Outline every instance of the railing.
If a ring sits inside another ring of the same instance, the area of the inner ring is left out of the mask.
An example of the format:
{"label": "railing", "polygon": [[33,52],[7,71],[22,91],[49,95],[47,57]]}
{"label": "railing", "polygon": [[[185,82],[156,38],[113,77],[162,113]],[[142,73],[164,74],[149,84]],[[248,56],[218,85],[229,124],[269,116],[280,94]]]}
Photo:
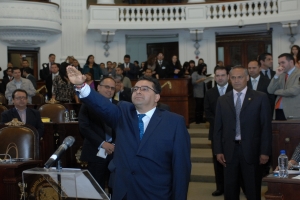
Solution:
{"label": "railing", "polygon": [[158,6],[154,7],[150,6],[149,7],[144,6],[142,7],[121,7],[119,8],[120,14],[119,19],[120,21],[133,22],[161,22],[180,21],[185,21],[186,19],[185,10],[185,6]]}
{"label": "railing", "polygon": [[204,27],[202,28],[228,26],[235,26],[241,23],[244,25],[270,23],[275,23],[279,22],[284,23],[292,21],[298,21],[300,18],[300,0],[253,0],[251,1],[239,1],[224,3],[196,4],[144,6],[138,5],[123,6],[113,5],[109,6],[97,5],[90,6],[89,10],[90,14],[89,29],[99,29],[99,27],[105,30],[128,29],[170,29]]}

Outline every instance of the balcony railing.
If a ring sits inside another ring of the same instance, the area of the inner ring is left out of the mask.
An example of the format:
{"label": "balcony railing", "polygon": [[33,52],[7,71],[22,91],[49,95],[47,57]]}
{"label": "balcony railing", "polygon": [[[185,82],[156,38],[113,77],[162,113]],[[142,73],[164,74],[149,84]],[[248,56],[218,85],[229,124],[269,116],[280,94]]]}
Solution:
{"label": "balcony railing", "polygon": [[211,27],[230,26],[237,25],[239,20],[243,20],[245,25],[250,24],[272,23],[276,22],[297,21],[300,19],[300,0],[256,0],[252,1],[239,1],[223,3],[201,4],[192,4],[145,6],[135,5],[124,6],[114,5],[94,5],[89,7],[90,17],[88,28],[91,29],[113,29],[143,29],[147,28],[154,29],[167,29],[176,28]]}

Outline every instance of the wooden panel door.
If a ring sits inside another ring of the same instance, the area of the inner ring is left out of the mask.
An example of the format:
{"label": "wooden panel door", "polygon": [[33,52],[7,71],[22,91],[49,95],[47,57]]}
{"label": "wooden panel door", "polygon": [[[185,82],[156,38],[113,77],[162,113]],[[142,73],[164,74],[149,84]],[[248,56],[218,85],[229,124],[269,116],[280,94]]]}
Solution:
{"label": "wooden panel door", "polygon": [[177,58],[179,54],[178,47],[178,42],[168,42],[166,43],[148,43],[147,46],[147,55],[148,57],[153,54],[156,55],[159,53],[163,53],[164,55],[164,59],[169,62],[171,61],[171,57],[174,55],[177,55]]}

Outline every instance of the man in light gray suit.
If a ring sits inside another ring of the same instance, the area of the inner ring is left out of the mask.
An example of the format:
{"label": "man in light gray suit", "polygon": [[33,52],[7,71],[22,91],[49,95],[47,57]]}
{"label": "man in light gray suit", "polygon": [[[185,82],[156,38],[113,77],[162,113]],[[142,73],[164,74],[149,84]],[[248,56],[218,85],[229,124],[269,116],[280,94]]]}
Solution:
{"label": "man in light gray suit", "polygon": [[37,88],[36,80],[34,76],[30,73],[31,71],[32,70],[28,67],[27,67],[23,69],[23,77],[27,78],[28,79],[31,81],[35,89]]}
{"label": "man in light gray suit", "polygon": [[292,55],[288,53],[283,53],[278,58],[278,62],[280,66],[277,68],[275,76],[272,79],[268,87],[268,93],[277,95],[275,107],[275,120],[283,120],[296,118],[300,118],[300,84],[299,86],[300,70],[295,67],[294,59]]}
{"label": "man in light gray suit", "polygon": [[33,85],[30,80],[26,79],[21,77],[21,72],[20,68],[16,67],[15,66],[12,70],[12,74],[14,78],[13,81],[11,81],[7,84],[5,93],[5,97],[9,100],[9,104],[12,104],[12,93],[17,89],[22,89],[26,91],[28,95],[28,103],[31,104],[32,102],[32,96],[34,96],[36,92],[36,91]]}

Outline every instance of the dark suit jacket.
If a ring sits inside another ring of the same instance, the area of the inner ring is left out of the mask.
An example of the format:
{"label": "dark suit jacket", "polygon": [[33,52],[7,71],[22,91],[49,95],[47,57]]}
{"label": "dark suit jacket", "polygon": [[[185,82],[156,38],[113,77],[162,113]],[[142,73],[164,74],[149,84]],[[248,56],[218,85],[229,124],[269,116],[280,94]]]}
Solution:
{"label": "dark suit jacket", "polygon": [[130,63],[129,66],[130,70],[129,71],[125,71],[124,69],[124,67],[125,69],[124,64],[122,64],[120,65],[124,72],[123,71],[123,75],[128,77],[130,79],[136,79],[137,75],[137,73],[138,73],[134,64],[132,63]]}
{"label": "dark suit jacket", "polygon": [[[82,150],[81,158],[79,158],[83,161],[91,162],[95,162],[103,160],[103,158],[99,157],[96,155],[99,150],[98,149],[101,143],[106,140],[106,133],[111,133],[113,143],[115,140],[115,131],[106,125],[105,124],[103,119],[95,112],[94,108],[90,107],[89,107],[83,103],[80,109],[79,116],[78,116],[80,132],[84,139]],[[119,102],[113,99],[112,98],[112,103],[116,104]]]}
{"label": "dark suit jacket", "polygon": [[90,94],[86,98],[81,98],[82,102],[86,103],[90,106],[105,119],[107,124],[111,127],[115,127],[117,135],[115,144],[116,146],[113,161],[115,168],[113,171],[116,178],[113,185],[114,196],[114,200],[122,200],[127,194],[127,199],[136,199],[185,200],[187,197],[187,193],[191,170],[190,149],[190,137],[187,131],[183,117],[171,112],[157,108],[156,109],[149,123],[142,140],[140,141],[137,112],[135,106],[131,103],[122,101],[116,106],[95,91],[91,90]]}
{"label": "dark suit jacket", "polygon": [[[273,78],[276,73],[276,72],[271,69],[270,68],[271,76],[271,80]],[[261,71],[260,74],[261,75],[264,77],[269,78],[267,77],[266,77]]]}
{"label": "dark suit jacket", "polygon": [[169,70],[169,65],[167,61],[163,60],[162,64],[160,66],[159,63],[160,62],[156,61],[156,70],[159,75],[160,80],[162,78],[168,78]]}
{"label": "dark suit jacket", "polygon": [[131,95],[132,97],[131,89],[126,87],[125,86],[123,92],[120,92],[119,95],[119,101],[123,101],[132,102]]}
{"label": "dark suit jacket", "polygon": [[27,78],[28,79],[31,81],[35,89],[37,88],[36,80],[34,76],[31,74],[29,74]]}
{"label": "dark suit jacket", "polygon": [[[275,106],[275,95],[271,94],[268,93],[267,89],[271,80],[264,76],[260,76],[259,82],[257,84],[257,90],[255,91],[259,91],[267,94],[268,96],[271,108],[271,115],[273,115],[273,111]],[[250,77],[248,82],[247,85],[249,89],[253,89],[251,79]]]}
{"label": "dark suit jacket", "polygon": [[163,109],[169,111],[170,111],[170,109],[169,105],[162,103],[158,102],[157,104],[157,108]]}
{"label": "dark suit jacket", "polygon": [[[211,140],[213,139],[214,125],[216,110],[217,101],[220,95],[219,92],[217,85],[213,88],[209,89],[206,93],[204,100],[204,108],[206,120],[210,123],[209,134],[209,135],[208,139]],[[229,83],[226,90],[226,93],[232,90],[232,87]]]}
{"label": "dark suit jacket", "polygon": [[[272,135],[270,107],[267,95],[263,93],[252,90],[248,88],[243,102],[240,114],[241,142],[242,151],[245,159],[248,164],[258,164],[260,155],[271,155],[272,141]],[[234,158],[233,156],[235,145],[236,114],[234,105],[233,90],[218,98],[215,118],[214,135],[213,134],[214,146],[214,150],[215,154],[223,154],[227,163],[231,163]]]}
{"label": "dark suit jacket", "polygon": [[[27,107],[26,112],[26,124],[28,124],[36,128],[39,134],[39,138],[41,138],[44,134],[44,125],[42,121],[41,120],[41,116],[39,112],[39,111]],[[16,109],[17,108],[12,108],[6,111],[1,114],[1,123],[6,123],[12,121],[13,118],[18,118],[19,121],[22,121]]]}
{"label": "dark suit jacket", "polygon": [[4,76],[1,84],[1,93],[5,94],[7,82],[8,84],[10,81],[8,77],[9,76]]}

